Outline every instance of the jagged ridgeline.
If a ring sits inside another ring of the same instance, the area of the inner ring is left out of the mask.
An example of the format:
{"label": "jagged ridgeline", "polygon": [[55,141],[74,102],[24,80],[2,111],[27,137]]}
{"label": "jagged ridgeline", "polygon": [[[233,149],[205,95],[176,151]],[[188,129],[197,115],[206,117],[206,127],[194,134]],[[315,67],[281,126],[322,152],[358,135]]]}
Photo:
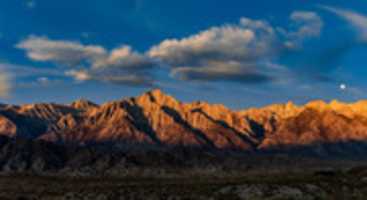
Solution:
{"label": "jagged ridgeline", "polygon": [[262,108],[256,108],[238,111],[231,110],[220,104],[210,104],[203,102],[183,103],[157,89],[145,93],[138,97],[128,98],[99,105],[85,100],[78,100],[69,105],[49,104],[37,104],[17,106],[11,105],[0,105],[0,134],[12,138],[24,138],[32,140],[41,140],[61,144],[87,144],[110,143],[129,145],[137,145],[141,144],[159,147],[195,147],[220,150],[265,151],[279,149],[288,149],[312,147],[312,151],[320,154],[350,152],[364,154],[367,150],[367,101],[362,101],[351,104],[347,104],[335,101],[328,103],[321,101],[314,101],[302,106],[297,106],[292,103],[272,105]]}

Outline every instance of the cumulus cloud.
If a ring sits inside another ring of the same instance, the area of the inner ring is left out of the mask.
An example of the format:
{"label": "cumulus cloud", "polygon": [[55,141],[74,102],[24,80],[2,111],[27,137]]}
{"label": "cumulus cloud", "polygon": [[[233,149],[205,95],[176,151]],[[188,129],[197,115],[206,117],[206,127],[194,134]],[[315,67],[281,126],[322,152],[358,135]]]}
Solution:
{"label": "cumulus cloud", "polygon": [[27,56],[31,59],[35,61],[50,61],[65,65],[71,66],[80,65],[86,62],[92,63],[106,55],[106,50],[100,46],[90,45],[83,45],[77,42],[61,40],[56,41],[48,39],[47,37],[30,36],[16,45],[17,48],[22,49],[27,51]]}
{"label": "cumulus cloud", "polygon": [[117,68],[126,70],[131,71],[153,68],[155,64],[152,59],[146,56],[132,50],[130,46],[125,45],[123,46],[112,50],[110,54],[106,56],[101,59],[96,60],[93,64],[93,68],[97,69],[110,68]]}
{"label": "cumulus cloud", "polygon": [[346,20],[350,23],[358,30],[359,36],[360,37],[359,39],[365,42],[367,41],[367,16],[361,14],[357,12],[349,10],[337,8],[329,6],[321,6],[321,8],[322,8],[333,13],[334,13],[339,16]]}
{"label": "cumulus cloud", "polygon": [[153,47],[149,50],[148,55],[154,58],[158,58],[169,65],[173,68],[172,74],[184,80],[215,80],[219,79],[228,80],[232,78],[239,79],[252,79],[251,75],[258,76],[263,76],[260,74],[256,74],[256,63],[263,58],[267,58],[275,52],[275,44],[276,40],[273,28],[264,21],[256,21],[246,18],[242,18],[240,24],[236,25],[226,25],[219,27],[214,27],[183,39],[168,39]]}
{"label": "cumulus cloud", "polygon": [[[239,23],[220,26],[211,28],[185,38],[179,39],[168,39],[153,47],[148,52],[148,56],[158,59],[172,67],[172,73],[174,76],[184,80],[229,80],[245,82],[266,81],[272,80],[272,76],[277,73],[275,68],[270,70],[264,63],[271,63],[272,60],[282,54],[289,44],[295,45],[299,46],[306,37],[319,37],[322,27],[322,20],[316,13],[303,11],[296,11],[290,16],[291,20],[296,24],[297,29],[285,28],[275,28],[266,21],[262,20],[254,20],[247,18],[241,18]],[[283,41],[285,36],[286,41]]]}
{"label": "cumulus cloud", "polygon": [[[272,33],[272,29],[261,22],[259,21],[250,21],[250,19],[243,19],[240,21],[244,21],[243,25],[226,25],[219,27],[214,27],[183,39],[171,39],[165,40],[156,46],[152,47],[149,52],[150,56],[162,59],[163,61],[175,66],[193,64],[201,64],[211,60],[256,60],[261,55],[266,55],[271,51]],[[245,27],[256,23],[264,25],[262,26],[257,26],[255,30]],[[256,31],[263,31],[267,33],[262,36],[256,35]],[[271,32],[267,32],[269,28]]]}
{"label": "cumulus cloud", "polygon": [[290,50],[295,46],[300,47],[304,39],[319,36],[323,25],[321,18],[315,13],[304,11],[296,11],[289,16],[293,26],[283,28],[275,27],[265,20],[255,20],[247,18],[241,18],[238,23],[212,27],[187,37],[178,39],[167,39],[153,46],[146,53],[139,53],[126,45],[110,50],[98,45],[85,45],[75,41],[59,40],[52,40],[46,37],[31,36],[20,42],[17,47],[26,51],[29,58],[35,61],[52,62],[59,65],[73,67],[65,70],[65,75],[72,77],[78,81],[86,81],[90,80],[123,84],[150,86],[154,84],[153,69],[163,66],[168,66],[172,76],[181,80],[210,81],[233,81],[250,83],[272,81],[280,74],[284,72],[284,68],[280,69],[268,66],[280,66],[276,61],[286,51]]}
{"label": "cumulus cloud", "polygon": [[17,47],[26,51],[29,58],[35,61],[46,61],[53,62],[60,65],[72,67],[73,69],[66,70],[65,74],[74,78],[79,81],[95,80],[122,84],[143,85],[150,85],[152,79],[148,77],[151,76],[150,70],[157,65],[151,58],[134,51],[130,47],[125,45],[110,51],[110,52],[101,46],[95,45],[84,45],[78,42],[59,40],[53,40],[43,37],[32,36],[18,43]]}

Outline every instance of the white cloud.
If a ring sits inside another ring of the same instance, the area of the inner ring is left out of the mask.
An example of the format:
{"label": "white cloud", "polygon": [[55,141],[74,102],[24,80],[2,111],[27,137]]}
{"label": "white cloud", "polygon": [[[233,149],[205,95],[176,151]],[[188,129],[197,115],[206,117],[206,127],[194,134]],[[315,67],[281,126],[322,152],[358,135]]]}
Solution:
{"label": "white cloud", "polygon": [[285,36],[285,41],[284,43],[287,48],[292,49],[296,49],[302,47],[302,43],[303,43],[305,39],[309,38],[320,37],[322,30],[324,24],[321,18],[317,13],[308,11],[295,11],[291,13],[290,18],[291,22],[291,26],[290,31],[280,27],[276,28],[281,34]]}
{"label": "white cloud", "polygon": [[294,34],[301,38],[310,37],[316,37],[320,36],[323,25],[323,21],[321,20],[320,16],[313,12],[305,11],[295,11],[290,15],[291,20],[300,25],[299,29],[295,32],[292,34]]}
{"label": "white cloud", "polygon": [[[185,80],[232,80],[245,82],[259,80],[272,80],[271,76],[277,73],[278,68],[268,68],[269,64],[276,58],[282,54],[284,49],[291,47],[290,50],[296,46],[300,47],[304,39],[319,36],[323,25],[321,18],[315,12],[297,11],[291,14],[290,18],[293,23],[293,27],[281,28],[275,28],[266,21],[262,20],[254,20],[247,18],[241,18],[239,23],[210,28],[198,33],[182,39],[168,39],[153,47],[148,52],[149,56],[160,59],[163,63],[167,63],[172,68],[172,74],[176,77]],[[273,66],[278,65],[274,62]]]}
{"label": "white cloud", "polygon": [[93,64],[93,68],[97,69],[110,68],[118,68],[128,70],[135,70],[146,69],[154,67],[155,64],[152,59],[146,56],[133,51],[130,46],[125,45],[118,48],[114,49],[111,51],[109,55],[108,55],[103,58],[96,60]]}
{"label": "white cloud", "polygon": [[246,18],[242,18],[239,25],[225,25],[218,27],[214,27],[183,39],[168,39],[153,47],[149,50],[148,55],[154,58],[158,58],[172,67],[178,69],[173,69],[172,74],[183,79],[202,79],[206,80],[225,79],[236,76],[237,78],[241,77],[244,79],[251,77],[241,75],[249,75],[256,71],[256,64],[263,59],[266,59],[277,53],[276,46],[277,39],[273,28],[267,22],[258,20],[253,20]]}
{"label": "white cloud", "polygon": [[152,47],[144,54],[135,51],[129,46],[123,45],[110,51],[99,45],[85,45],[75,41],[59,40],[52,40],[46,37],[31,36],[19,43],[17,47],[26,51],[29,58],[35,61],[50,62],[73,68],[65,70],[65,75],[73,77],[79,81],[86,81],[90,80],[137,85],[152,85],[154,81],[152,69],[158,66],[169,66],[173,76],[183,80],[194,80],[215,81],[220,80],[245,82],[268,81],[285,69],[271,66],[281,66],[276,63],[276,59],[283,54],[285,49],[292,50],[290,46],[300,47],[305,38],[320,36],[323,23],[321,19],[316,13],[303,11],[296,11],[289,16],[294,26],[283,28],[276,28],[264,20],[254,20],[247,18],[241,18],[238,24],[227,24],[211,28],[181,39],[167,39]]}
{"label": "white cloud", "polygon": [[358,31],[360,35],[360,39],[363,41],[367,41],[367,16],[361,14],[350,10],[342,9],[329,6],[320,6],[324,9],[334,13],[339,16],[346,20],[354,26]]}
{"label": "white cloud", "polygon": [[85,81],[90,80],[93,78],[89,75],[88,71],[84,70],[69,70],[65,72],[65,75],[72,77],[76,80],[79,81]]}
{"label": "white cloud", "polygon": [[71,66],[80,65],[86,62],[91,63],[105,56],[106,50],[100,46],[90,45],[85,46],[77,42],[61,40],[51,40],[46,37],[31,36],[16,45],[17,48],[22,49],[27,51],[27,56],[31,59],[35,61],[50,61],[62,64]]}
{"label": "white cloud", "polygon": [[[110,51],[110,52],[101,46],[95,45],[84,45],[78,42],[62,40],[51,40],[45,37],[31,36],[17,44],[17,47],[26,51],[29,58],[35,61],[46,61],[55,63],[64,66],[72,67],[73,69],[66,70],[65,75],[73,77],[79,81],[96,80],[108,82],[129,84],[136,85],[140,83],[145,84],[151,84],[151,82],[144,83],[144,81],[153,80],[148,77],[150,74],[149,70],[156,66],[156,63],[150,58],[144,55],[134,51],[129,46],[125,45]],[[141,80],[138,79],[142,76]]]}
{"label": "white cloud", "polygon": [[[191,64],[201,64],[209,60],[256,60],[259,56],[268,54],[272,48],[271,44],[273,39],[271,31],[261,36],[256,34],[256,31],[266,31],[261,29],[270,28],[268,27],[259,26],[254,29],[256,27],[247,27],[247,23],[243,25],[226,25],[219,27],[214,27],[183,39],[168,39],[155,46],[150,49],[149,54],[152,57],[159,58],[171,65],[177,66]],[[241,21],[249,21],[249,19],[244,19]],[[250,22],[254,24],[258,22]]]}

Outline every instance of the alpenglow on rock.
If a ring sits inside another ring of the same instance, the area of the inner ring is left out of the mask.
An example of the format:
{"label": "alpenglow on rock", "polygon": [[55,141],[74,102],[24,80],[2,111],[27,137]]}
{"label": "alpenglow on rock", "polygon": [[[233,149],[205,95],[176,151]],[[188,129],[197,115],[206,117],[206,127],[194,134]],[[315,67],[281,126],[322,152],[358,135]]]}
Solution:
{"label": "alpenglow on rock", "polygon": [[0,107],[0,135],[11,137],[46,140],[50,142],[81,144],[92,144],[108,142],[126,144],[146,144],[161,147],[197,147],[219,149],[254,151],[299,146],[305,146],[318,144],[359,143],[352,147],[360,150],[358,144],[367,141],[367,101],[362,101],[350,104],[334,101],[328,103],[321,101],[314,101],[302,106],[295,105],[291,102],[284,104],[276,104],[261,108],[254,108],[238,111],[234,111],[219,104],[211,104],[204,102],[183,103],[157,89],[145,93],[137,97],[128,98],[99,105],[86,100],[78,100],[69,105],[49,104],[36,104],[19,106],[5,105]]}

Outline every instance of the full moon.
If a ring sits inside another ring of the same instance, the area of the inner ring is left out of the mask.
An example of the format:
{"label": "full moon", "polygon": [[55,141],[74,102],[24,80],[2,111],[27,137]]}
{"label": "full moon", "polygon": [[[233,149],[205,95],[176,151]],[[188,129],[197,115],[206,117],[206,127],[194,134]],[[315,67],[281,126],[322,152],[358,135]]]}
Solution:
{"label": "full moon", "polygon": [[347,85],[345,84],[340,84],[340,89],[342,90],[346,90],[347,89]]}

